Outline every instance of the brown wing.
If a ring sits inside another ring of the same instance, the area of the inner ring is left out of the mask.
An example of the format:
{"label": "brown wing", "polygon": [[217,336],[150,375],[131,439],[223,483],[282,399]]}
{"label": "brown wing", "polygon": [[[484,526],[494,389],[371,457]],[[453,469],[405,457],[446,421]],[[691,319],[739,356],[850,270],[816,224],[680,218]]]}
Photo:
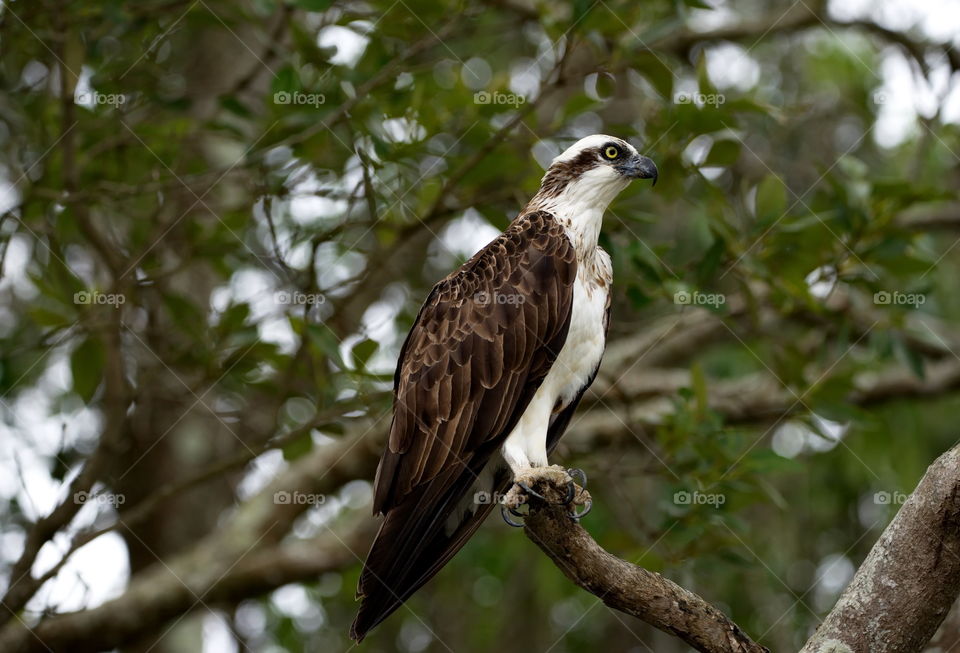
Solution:
{"label": "brown wing", "polygon": [[434,288],[420,312],[403,347],[395,378],[394,420],[376,480],[374,512],[386,512],[420,484],[430,481],[451,466],[468,463],[475,451],[499,447],[511,424],[519,418],[562,346],[569,322],[576,268],[575,250],[559,224],[547,211],[520,216],[509,229]]}
{"label": "brown wing", "polygon": [[[478,477],[519,419],[563,346],[569,324],[576,267],[575,252],[563,229],[549,212],[537,212],[520,217],[503,233],[457,271],[436,285],[424,304],[402,349],[395,377],[394,417],[375,483],[374,511],[386,514],[363,569],[357,591],[363,602],[350,634],[357,640],[401,605],[417,589],[430,578],[465,544],[489,511],[489,503],[458,513],[461,498],[478,489]],[[493,491],[504,484],[506,471],[497,469],[484,491]]]}

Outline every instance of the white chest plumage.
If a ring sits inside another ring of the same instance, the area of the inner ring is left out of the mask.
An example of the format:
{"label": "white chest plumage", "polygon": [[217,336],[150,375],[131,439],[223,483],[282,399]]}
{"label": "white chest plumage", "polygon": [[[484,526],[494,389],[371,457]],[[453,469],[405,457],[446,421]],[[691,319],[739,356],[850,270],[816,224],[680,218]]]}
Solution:
{"label": "white chest plumage", "polygon": [[586,274],[578,274],[574,287],[573,303],[569,328],[565,343],[544,382],[544,391],[554,396],[558,408],[566,407],[590,379],[600,362],[605,346],[605,325],[607,300],[610,291],[609,274],[595,274],[609,271],[609,258],[603,250],[598,250],[597,255],[606,265],[595,266],[601,270],[585,270]]}

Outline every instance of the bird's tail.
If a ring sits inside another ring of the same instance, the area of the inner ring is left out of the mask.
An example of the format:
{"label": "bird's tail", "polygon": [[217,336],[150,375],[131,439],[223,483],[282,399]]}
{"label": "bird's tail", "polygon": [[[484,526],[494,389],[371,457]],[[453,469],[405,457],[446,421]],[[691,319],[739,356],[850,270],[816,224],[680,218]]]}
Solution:
{"label": "bird's tail", "polygon": [[[373,543],[359,581],[357,595],[362,601],[350,631],[350,637],[360,643],[367,633],[400,607],[404,601],[431,578],[460,550],[481,524],[496,503],[492,500],[508,486],[509,474],[506,468],[498,466],[484,475],[482,465],[452,470],[417,488],[388,511]],[[473,500],[475,493],[480,491],[488,493],[486,502]]]}

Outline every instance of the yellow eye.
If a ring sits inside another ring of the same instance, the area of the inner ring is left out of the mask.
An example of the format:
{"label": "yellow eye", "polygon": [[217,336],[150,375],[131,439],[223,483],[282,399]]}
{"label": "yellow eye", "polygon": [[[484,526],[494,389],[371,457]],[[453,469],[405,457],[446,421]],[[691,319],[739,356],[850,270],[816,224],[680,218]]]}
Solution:
{"label": "yellow eye", "polygon": [[605,148],[604,153],[605,157],[612,160],[617,158],[620,153],[618,147],[611,145],[609,145]]}

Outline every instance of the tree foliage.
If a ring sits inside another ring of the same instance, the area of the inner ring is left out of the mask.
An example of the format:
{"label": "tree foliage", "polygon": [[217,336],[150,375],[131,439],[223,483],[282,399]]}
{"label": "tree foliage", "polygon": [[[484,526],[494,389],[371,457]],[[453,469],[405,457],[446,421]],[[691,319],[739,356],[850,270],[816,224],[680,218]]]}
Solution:
{"label": "tree foliage", "polygon": [[[392,370],[403,337],[431,286],[507,225],[537,188],[544,165],[575,138],[600,131],[629,139],[661,169],[657,187],[635,184],[611,206],[601,239],[616,268],[611,344],[601,374],[553,461],[587,470],[595,506],[585,525],[605,548],[703,595],[771,650],[799,650],[930,462],[954,443],[960,366],[957,182],[960,129],[942,113],[959,62],[955,51],[920,30],[903,30],[811,3],[575,1],[571,3],[277,0],[104,2],[6,3],[0,13],[0,161],[2,172],[0,348],[2,545],[7,595],[0,640],[35,648],[22,623],[91,648],[198,650],[202,622],[256,650],[345,650],[360,563],[370,539],[369,483],[389,417]],[[519,534],[492,520],[447,568],[363,644],[371,650],[591,650],[602,640],[614,650],[682,650],[678,643],[607,609],[568,582]],[[57,561],[83,546],[100,553],[92,577],[117,575],[128,586],[64,597],[82,566]],[[912,89],[883,77],[884,63],[896,60],[937,100],[899,131],[892,126]],[[139,625],[93,628],[89,609],[119,595],[122,603],[155,608]],[[94,547],[112,537],[130,562],[110,557]],[[170,592],[169,602],[150,603],[150,592]]]}

